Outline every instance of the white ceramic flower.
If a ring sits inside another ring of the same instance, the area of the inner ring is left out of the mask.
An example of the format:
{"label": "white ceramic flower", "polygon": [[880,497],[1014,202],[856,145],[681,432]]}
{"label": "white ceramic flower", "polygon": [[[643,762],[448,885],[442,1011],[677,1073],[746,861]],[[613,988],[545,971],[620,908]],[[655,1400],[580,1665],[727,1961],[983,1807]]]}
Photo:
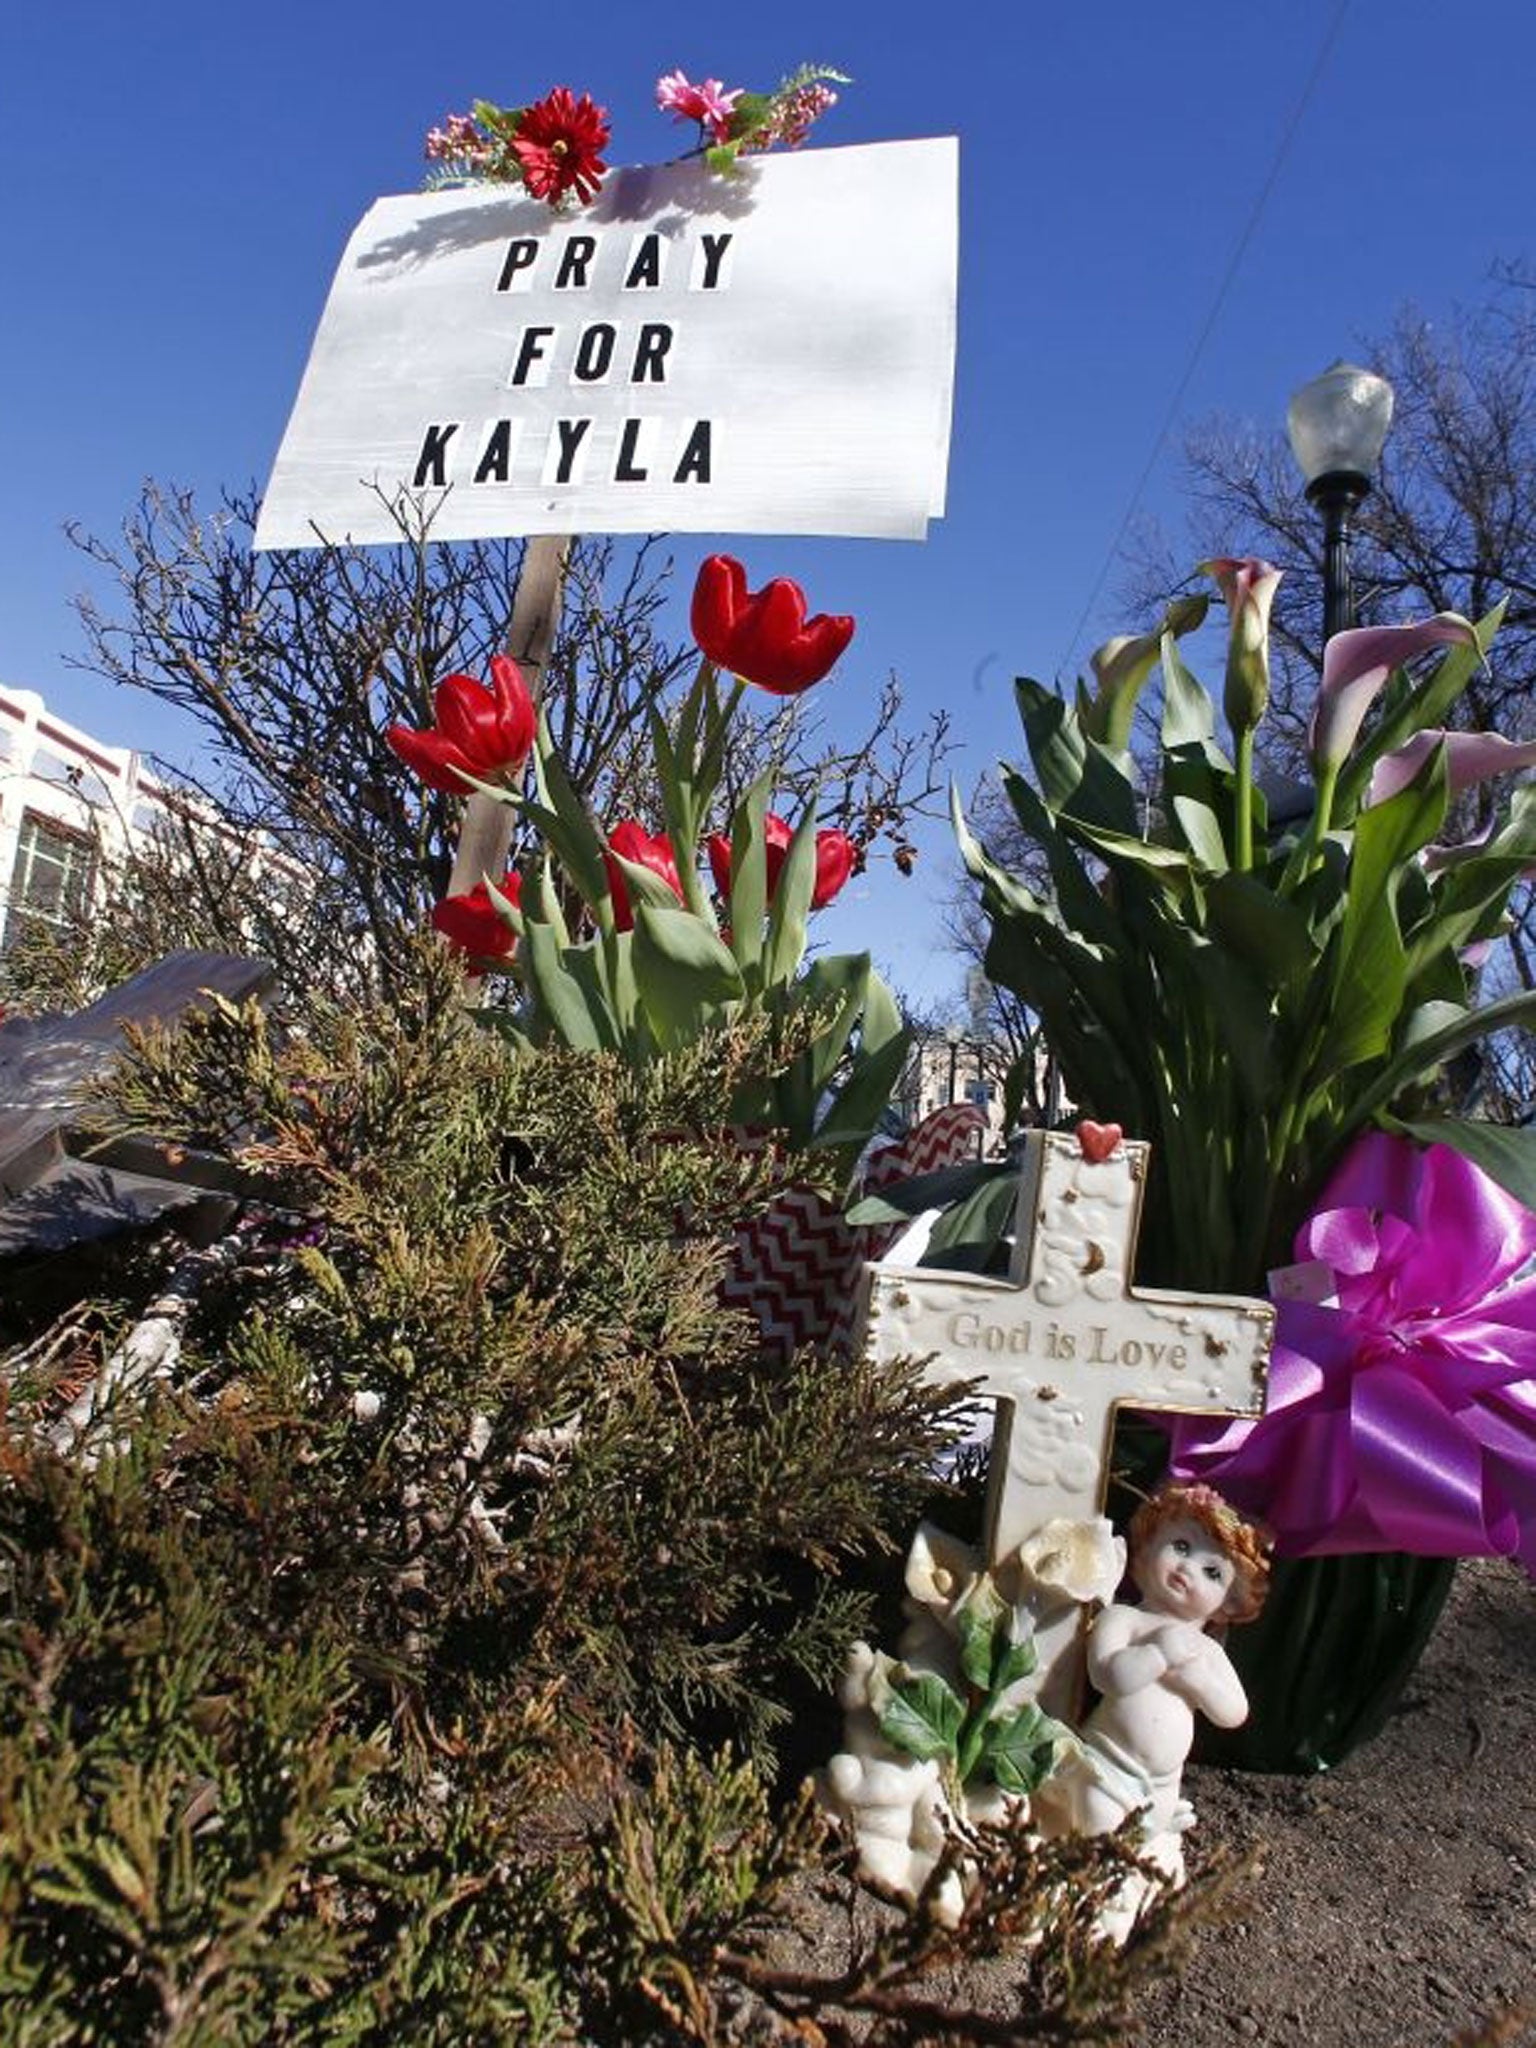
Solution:
{"label": "white ceramic flower", "polygon": [[947,1615],[975,1580],[981,1562],[975,1550],[926,1521],[919,1526],[908,1556],[905,1574],[905,1588],[912,1600],[940,1615]]}
{"label": "white ceramic flower", "polygon": [[1126,1570],[1126,1547],[1124,1539],[1116,1534],[1107,1516],[1078,1520],[1058,1517],[1046,1523],[1020,1546],[1017,1556],[1026,1581],[1046,1591],[1082,1604],[1110,1601]]}

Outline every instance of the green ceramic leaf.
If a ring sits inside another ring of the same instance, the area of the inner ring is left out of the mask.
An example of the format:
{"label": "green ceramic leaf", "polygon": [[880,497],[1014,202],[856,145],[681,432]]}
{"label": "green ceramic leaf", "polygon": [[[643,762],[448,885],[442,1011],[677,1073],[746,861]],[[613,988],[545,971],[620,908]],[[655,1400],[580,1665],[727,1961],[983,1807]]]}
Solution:
{"label": "green ceramic leaf", "polygon": [[1010,1614],[995,1646],[993,1670],[991,1676],[991,1689],[998,1694],[1036,1671],[1039,1654],[1032,1632],[1017,1636],[1019,1616]]}
{"label": "green ceramic leaf", "polygon": [[1008,1610],[988,1576],[984,1573],[976,1582],[964,1604],[955,1610],[953,1619],[959,1641],[961,1669],[970,1684],[983,1693],[992,1687],[995,1644],[1000,1632],[1006,1624]]}
{"label": "green ceramic leaf", "polygon": [[933,1672],[893,1678],[889,1698],[878,1719],[883,1736],[896,1747],[921,1759],[953,1758],[964,1717],[964,1703],[943,1678]]}
{"label": "green ceramic leaf", "polygon": [[1058,1746],[1069,1732],[1031,1702],[1009,1720],[990,1723],[985,1732],[978,1765],[979,1773],[992,1779],[1004,1791],[1020,1795],[1032,1793],[1055,1768]]}

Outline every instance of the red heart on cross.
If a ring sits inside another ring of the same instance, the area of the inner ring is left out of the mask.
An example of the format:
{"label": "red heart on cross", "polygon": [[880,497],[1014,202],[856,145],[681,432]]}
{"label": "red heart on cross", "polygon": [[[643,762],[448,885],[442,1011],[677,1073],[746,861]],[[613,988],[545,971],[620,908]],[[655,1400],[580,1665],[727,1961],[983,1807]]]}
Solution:
{"label": "red heart on cross", "polygon": [[1076,1133],[1083,1158],[1089,1163],[1098,1164],[1108,1160],[1122,1141],[1123,1129],[1118,1123],[1102,1124],[1090,1119],[1084,1119],[1077,1124]]}

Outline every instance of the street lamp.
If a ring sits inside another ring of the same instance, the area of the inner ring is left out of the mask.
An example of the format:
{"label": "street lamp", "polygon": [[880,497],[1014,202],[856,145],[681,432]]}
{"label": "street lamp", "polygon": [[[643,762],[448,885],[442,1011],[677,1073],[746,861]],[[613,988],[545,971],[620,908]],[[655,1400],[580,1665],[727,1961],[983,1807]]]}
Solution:
{"label": "street lamp", "polygon": [[1324,572],[1324,641],[1355,623],[1350,571],[1350,520],[1355,509],[1366,496],[1391,423],[1394,397],[1391,383],[1372,372],[1341,360],[1292,396],[1288,412],[1288,431],[1293,453],[1305,479],[1307,496],[1323,513],[1325,533]]}

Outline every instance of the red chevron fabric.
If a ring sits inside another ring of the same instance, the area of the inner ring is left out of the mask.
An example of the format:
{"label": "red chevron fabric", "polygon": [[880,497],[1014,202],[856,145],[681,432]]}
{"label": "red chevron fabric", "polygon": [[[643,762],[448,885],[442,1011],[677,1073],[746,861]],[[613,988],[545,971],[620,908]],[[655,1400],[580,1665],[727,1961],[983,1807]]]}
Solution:
{"label": "red chevron fabric", "polygon": [[[750,1311],[757,1319],[765,1346],[785,1357],[801,1345],[850,1349],[860,1269],[866,1260],[879,1257],[899,1233],[900,1225],[853,1227],[816,1190],[788,1183],[767,1210],[737,1225],[732,1265],[719,1290],[723,1303]],[[864,1175],[865,1192],[955,1163],[971,1151],[986,1121],[984,1112],[973,1104],[952,1104],[937,1110],[913,1131],[875,1155]]]}

